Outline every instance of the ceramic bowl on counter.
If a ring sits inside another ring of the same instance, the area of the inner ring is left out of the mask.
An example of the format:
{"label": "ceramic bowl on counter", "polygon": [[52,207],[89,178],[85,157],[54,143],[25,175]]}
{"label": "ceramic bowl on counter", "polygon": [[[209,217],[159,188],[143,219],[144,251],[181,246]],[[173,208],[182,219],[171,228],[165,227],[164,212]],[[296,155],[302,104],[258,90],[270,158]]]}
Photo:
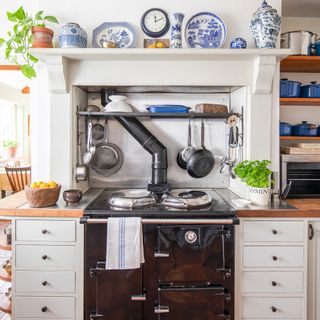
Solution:
{"label": "ceramic bowl on counter", "polygon": [[304,98],[320,98],[320,84],[319,84],[315,81],[311,81],[310,84],[306,85],[303,85],[301,88],[301,97]]}
{"label": "ceramic bowl on counter", "polygon": [[302,123],[298,124],[293,126],[292,135],[295,136],[317,136],[318,134],[318,126],[314,124],[311,124],[306,121],[302,121]]}
{"label": "ceramic bowl on counter", "polygon": [[82,198],[83,195],[81,190],[75,189],[71,189],[69,190],[65,190],[63,193],[63,197],[64,201],[68,204],[78,204]]}
{"label": "ceramic bowl on counter", "polygon": [[300,96],[301,86],[301,82],[295,81],[291,81],[287,79],[281,79],[280,84],[280,97],[285,98],[301,97]]}
{"label": "ceramic bowl on counter", "polygon": [[291,136],[292,134],[292,125],[288,123],[284,122],[280,122],[280,136]]}

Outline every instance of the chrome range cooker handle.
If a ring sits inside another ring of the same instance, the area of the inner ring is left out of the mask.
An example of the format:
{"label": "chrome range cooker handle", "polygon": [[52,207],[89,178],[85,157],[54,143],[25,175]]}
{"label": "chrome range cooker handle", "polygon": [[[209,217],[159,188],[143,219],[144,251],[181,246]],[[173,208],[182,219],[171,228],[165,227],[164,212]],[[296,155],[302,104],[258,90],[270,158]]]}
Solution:
{"label": "chrome range cooker handle", "polygon": [[[212,218],[214,219],[141,219],[142,224],[155,224],[174,225],[178,224],[183,225],[228,225],[239,224],[239,219],[237,218],[223,219],[216,219]],[[82,224],[104,224],[108,223],[108,219],[104,218],[103,219],[97,218],[82,217],[80,220],[81,225]]]}

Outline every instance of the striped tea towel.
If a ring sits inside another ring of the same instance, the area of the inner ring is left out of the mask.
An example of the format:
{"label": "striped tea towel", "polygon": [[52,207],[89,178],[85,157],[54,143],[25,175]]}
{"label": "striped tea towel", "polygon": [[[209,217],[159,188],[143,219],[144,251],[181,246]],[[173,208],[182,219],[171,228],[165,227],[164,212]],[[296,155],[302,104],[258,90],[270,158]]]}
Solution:
{"label": "striped tea towel", "polygon": [[141,268],[141,263],[145,262],[144,258],[143,237],[141,218],[108,218],[106,253],[106,270],[120,270]]}

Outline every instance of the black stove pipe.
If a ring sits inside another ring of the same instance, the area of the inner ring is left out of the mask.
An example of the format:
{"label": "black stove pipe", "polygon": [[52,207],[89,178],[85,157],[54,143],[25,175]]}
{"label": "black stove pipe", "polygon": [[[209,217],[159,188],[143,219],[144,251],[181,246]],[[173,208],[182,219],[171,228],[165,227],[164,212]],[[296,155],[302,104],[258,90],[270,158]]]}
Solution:
{"label": "black stove pipe", "polygon": [[[157,192],[155,193],[167,192],[169,187],[167,181],[167,170],[168,166],[167,159],[167,149],[150,131],[146,129],[140,121],[134,117],[128,117],[122,116],[117,118],[118,122],[142,145],[144,149],[148,151],[152,156],[152,173],[151,188],[157,186],[160,188],[156,190],[150,190]],[[160,187],[163,186],[163,189]]]}

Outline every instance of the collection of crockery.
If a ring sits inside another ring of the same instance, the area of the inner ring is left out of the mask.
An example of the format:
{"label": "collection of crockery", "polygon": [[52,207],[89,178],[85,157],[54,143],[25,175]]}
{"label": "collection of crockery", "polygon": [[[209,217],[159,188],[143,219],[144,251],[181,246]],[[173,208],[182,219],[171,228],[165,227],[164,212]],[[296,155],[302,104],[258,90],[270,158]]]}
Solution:
{"label": "collection of crockery", "polygon": [[320,126],[313,124],[309,123],[306,121],[302,121],[301,123],[294,125],[284,122],[280,122],[280,136],[320,136]]}
{"label": "collection of crockery", "polygon": [[312,81],[308,84],[304,85],[302,85],[302,83],[298,81],[294,81],[286,79],[281,79],[280,84],[280,97],[283,98],[320,98],[320,85],[316,81]]}
{"label": "collection of crockery", "polygon": [[[145,39],[144,46],[148,48],[182,48],[182,38],[184,13],[175,13],[169,14],[162,9],[156,8],[151,8],[142,15],[140,24],[141,28],[145,35],[152,39]],[[225,22],[216,14],[209,12],[201,12],[192,16],[187,22],[184,28],[184,35],[187,46],[191,48],[220,48],[225,42],[227,35],[227,28]],[[92,47],[111,48],[132,48],[137,46],[137,31],[135,27],[127,22],[104,22],[93,30]],[[250,24],[250,28],[257,48],[275,48],[278,34],[280,29],[281,19],[276,9],[273,8],[264,0],[260,8],[254,13]],[[87,44],[87,33],[76,23],[69,23],[61,28],[59,36],[59,43],[61,48],[74,47],[86,48]],[[243,49],[247,47],[247,41],[240,37],[235,37],[230,44],[230,48],[237,49]],[[166,35],[170,30],[170,39],[159,39],[163,36]]]}

